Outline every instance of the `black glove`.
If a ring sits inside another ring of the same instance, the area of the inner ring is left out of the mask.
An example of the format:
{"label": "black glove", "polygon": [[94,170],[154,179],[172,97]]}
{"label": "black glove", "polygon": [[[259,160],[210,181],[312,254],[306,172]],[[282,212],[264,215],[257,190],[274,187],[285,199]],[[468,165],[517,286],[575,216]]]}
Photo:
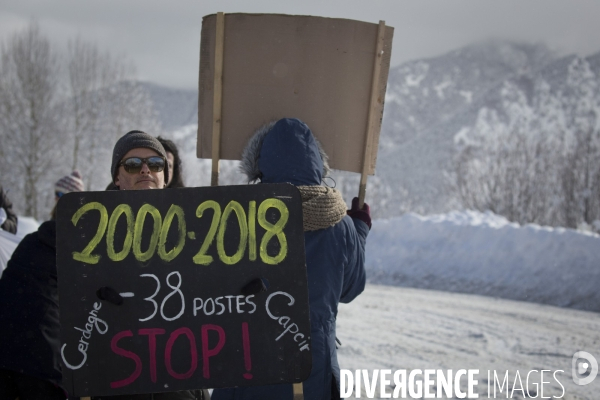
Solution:
{"label": "black glove", "polygon": [[359,200],[356,196],[352,201],[352,205],[351,209],[346,212],[350,217],[358,219],[364,222],[368,225],[369,229],[371,229],[371,225],[370,208],[368,204],[364,203],[362,208],[359,210]]}
{"label": "black glove", "polygon": [[267,279],[263,278],[256,278],[247,284],[241,291],[244,296],[254,295],[263,292],[267,291],[269,287],[269,283]]}
{"label": "black glove", "polygon": [[98,289],[96,294],[99,299],[104,300],[116,305],[123,305],[123,297],[114,289],[110,287],[106,286]]}

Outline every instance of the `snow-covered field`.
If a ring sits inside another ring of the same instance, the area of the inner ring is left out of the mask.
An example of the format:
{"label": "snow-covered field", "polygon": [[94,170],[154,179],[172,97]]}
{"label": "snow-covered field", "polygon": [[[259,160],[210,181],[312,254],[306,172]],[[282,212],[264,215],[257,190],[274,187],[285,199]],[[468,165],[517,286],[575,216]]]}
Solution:
{"label": "snow-covered field", "polygon": [[534,225],[520,226],[490,212],[486,213],[465,211],[425,217],[410,213],[402,216],[383,220],[375,220],[367,241],[367,265],[369,282],[374,283],[466,293],[470,293],[600,312],[600,235],[568,229],[542,227]]}
{"label": "snow-covered field", "polygon": [[[493,372],[502,380],[508,370],[508,384],[502,395],[497,387],[497,398],[507,398],[506,389],[516,387],[512,398],[523,398],[518,379],[514,386],[517,370],[524,388],[529,370],[551,370],[544,377],[544,396],[568,399],[599,399],[600,377],[587,386],[578,386],[573,382],[571,371],[573,354],[581,349],[600,359],[600,314],[596,313],[480,296],[369,284],[362,295],[350,304],[340,306],[337,325],[337,337],[343,342],[338,352],[340,367],[348,370],[365,369],[371,371],[375,369],[407,370],[409,374],[412,369],[453,369],[479,369],[477,392],[480,398],[487,398],[488,389],[487,372],[491,371],[490,393],[493,399]],[[540,399],[542,394],[533,383],[540,383],[540,373],[530,373],[529,394]],[[555,381],[553,374],[557,369],[565,372],[557,372]],[[364,385],[361,398],[366,398]]]}
{"label": "snow-covered field", "polygon": [[23,217],[19,216],[18,219],[17,235],[12,234],[0,229],[0,277],[8,261],[22,238],[29,233],[36,231],[40,223],[29,217]]}

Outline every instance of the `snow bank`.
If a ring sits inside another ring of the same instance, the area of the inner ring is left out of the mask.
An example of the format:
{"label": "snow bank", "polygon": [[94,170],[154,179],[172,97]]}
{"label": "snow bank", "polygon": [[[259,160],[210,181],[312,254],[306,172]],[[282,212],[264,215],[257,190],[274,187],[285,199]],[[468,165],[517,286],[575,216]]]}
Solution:
{"label": "snow bank", "polygon": [[23,217],[19,216],[18,219],[17,235],[12,234],[0,229],[0,277],[2,272],[6,267],[7,263],[18,244],[24,236],[37,230],[40,223],[30,217]]}
{"label": "snow bank", "polygon": [[402,216],[384,220],[375,220],[367,242],[367,267],[369,281],[373,283],[478,294],[561,306],[600,312],[600,235],[561,228],[551,228],[534,225],[520,226],[490,212],[485,213],[466,211],[425,217],[410,213]]}

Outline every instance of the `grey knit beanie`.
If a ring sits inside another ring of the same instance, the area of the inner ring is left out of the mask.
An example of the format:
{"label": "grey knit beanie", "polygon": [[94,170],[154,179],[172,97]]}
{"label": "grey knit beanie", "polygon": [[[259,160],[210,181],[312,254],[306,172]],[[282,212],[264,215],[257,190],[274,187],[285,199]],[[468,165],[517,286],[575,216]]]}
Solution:
{"label": "grey knit beanie", "polygon": [[[138,130],[134,130],[127,133],[118,140],[114,147],[111,168],[111,173],[113,181],[114,182],[118,169],[119,163],[125,155],[126,153],[135,148],[148,148],[155,151],[166,159],[166,153],[161,143],[154,137],[144,132]],[[165,161],[164,176],[165,184],[168,184],[168,163]]]}

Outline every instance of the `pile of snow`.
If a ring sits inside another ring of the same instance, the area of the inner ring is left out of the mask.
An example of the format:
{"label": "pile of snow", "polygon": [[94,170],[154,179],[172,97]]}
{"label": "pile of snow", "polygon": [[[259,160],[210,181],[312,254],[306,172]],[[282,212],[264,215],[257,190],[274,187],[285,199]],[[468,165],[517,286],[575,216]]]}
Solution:
{"label": "pile of snow", "polygon": [[22,239],[25,236],[30,233],[37,231],[40,224],[41,223],[31,217],[18,216],[18,226],[16,236]]}
{"label": "pile of snow", "polygon": [[424,217],[412,213],[384,220],[375,220],[367,242],[367,269],[370,282],[391,285],[478,294],[600,312],[600,235],[561,228],[550,228],[533,225],[520,226],[490,212],[485,213],[466,211]]}
{"label": "pile of snow", "polygon": [[23,237],[28,234],[37,230],[40,223],[30,217],[25,217],[19,216],[18,221],[17,234],[15,235],[0,229],[0,275],[6,267],[8,261],[12,255],[12,254]]}

